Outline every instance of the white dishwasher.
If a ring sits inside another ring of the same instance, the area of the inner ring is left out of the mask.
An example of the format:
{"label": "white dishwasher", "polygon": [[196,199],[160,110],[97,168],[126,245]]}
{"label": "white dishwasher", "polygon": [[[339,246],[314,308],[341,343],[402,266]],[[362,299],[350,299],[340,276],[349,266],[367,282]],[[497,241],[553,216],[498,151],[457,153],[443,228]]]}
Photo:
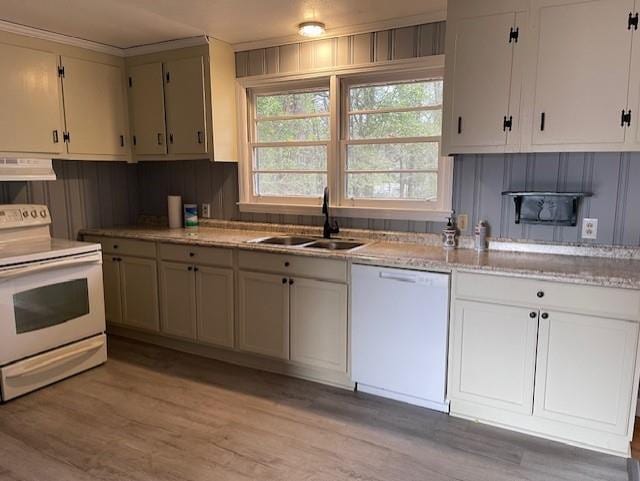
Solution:
{"label": "white dishwasher", "polygon": [[370,266],[352,265],[352,331],[351,340],[352,362],[352,380],[357,383],[357,390],[445,412],[449,411],[446,393],[448,327],[450,276],[445,274]]}

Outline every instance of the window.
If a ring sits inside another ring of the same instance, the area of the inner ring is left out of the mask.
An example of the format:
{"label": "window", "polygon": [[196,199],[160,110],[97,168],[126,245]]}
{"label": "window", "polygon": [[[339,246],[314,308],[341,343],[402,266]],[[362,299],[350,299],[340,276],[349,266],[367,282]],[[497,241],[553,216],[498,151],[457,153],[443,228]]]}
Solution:
{"label": "window", "polygon": [[330,205],[335,216],[419,220],[443,220],[450,211],[452,199],[452,159],[440,156],[443,92],[442,65],[395,71],[389,69],[346,72],[340,75],[312,74],[291,80],[279,77],[270,85],[262,79],[241,87],[248,102],[242,107],[247,123],[245,156],[240,165],[240,207],[242,211],[318,215],[324,188],[330,187]]}
{"label": "window", "polygon": [[314,88],[305,90],[271,91],[253,91],[252,141],[250,147],[252,160],[251,169],[251,187],[253,197],[259,201],[276,203],[293,197],[295,203],[303,203],[320,198],[328,181],[328,153],[331,140],[330,131],[329,88]]}
{"label": "window", "polygon": [[427,208],[427,204],[437,202],[439,195],[440,146],[442,125],[442,100],[443,82],[441,78],[432,79],[367,83],[347,79],[343,84],[344,110],[342,129],[343,144],[342,155],[343,159],[344,197],[346,203],[354,206]]}

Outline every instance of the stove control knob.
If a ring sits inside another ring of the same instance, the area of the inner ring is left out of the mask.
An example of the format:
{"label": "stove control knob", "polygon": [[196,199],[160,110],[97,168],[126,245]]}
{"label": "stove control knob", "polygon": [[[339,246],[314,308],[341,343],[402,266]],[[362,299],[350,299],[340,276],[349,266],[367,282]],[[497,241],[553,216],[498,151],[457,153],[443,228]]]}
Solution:
{"label": "stove control knob", "polygon": [[23,212],[23,216],[24,218],[28,218],[29,214],[30,213],[26,210],[24,211]]}
{"label": "stove control knob", "polygon": [[36,211],[35,209],[31,211],[31,217],[33,218],[37,218],[37,209]]}
{"label": "stove control knob", "polygon": [[43,218],[47,217],[45,216],[47,215],[45,210],[44,209],[40,211],[40,216]]}

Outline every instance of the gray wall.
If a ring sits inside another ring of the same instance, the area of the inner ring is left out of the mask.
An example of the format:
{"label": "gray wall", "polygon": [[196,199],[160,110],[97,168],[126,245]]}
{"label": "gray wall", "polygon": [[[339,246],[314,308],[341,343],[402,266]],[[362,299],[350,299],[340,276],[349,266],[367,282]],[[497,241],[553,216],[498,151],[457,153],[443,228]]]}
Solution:
{"label": "gray wall", "polygon": [[117,162],[62,161],[58,160],[53,162],[57,177],[57,181],[39,182],[0,182],[0,203],[26,203],[45,204],[49,206],[53,220],[52,235],[61,238],[76,239],[79,230],[86,227],[107,227],[135,223],[138,211],[138,183],[136,166]]}
{"label": "gray wall", "polygon": [[[470,227],[480,220],[488,220],[492,236],[562,242],[580,242],[581,219],[585,217],[599,218],[597,244],[640,246],[640,154],[620,153],[558,153],[552,154],[467,155],[456,158],[454,170],[454,207],[458,213],[469,213]],[[548,190],[593,192],[594,196],[586,199],[581,206],[579,214],[579,225],[575,227],[557,227],[530,225],[515,225],[514,201],[501,195],[504,190]]]}

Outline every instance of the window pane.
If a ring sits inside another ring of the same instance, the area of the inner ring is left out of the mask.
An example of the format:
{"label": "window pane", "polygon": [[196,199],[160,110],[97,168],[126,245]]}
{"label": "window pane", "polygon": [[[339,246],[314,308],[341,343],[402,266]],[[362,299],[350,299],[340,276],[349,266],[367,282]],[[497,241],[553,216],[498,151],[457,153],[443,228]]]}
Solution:
{"label": "window pane", "polygon": [[424,200],[435,200],[437,196],[437,173],[414,173],[410,174],[398,173],[377,173],[375,174],[347,174],[347,194],[348,198],[373,199]]}
{"label": "window pane", "polygon": [[255,149],[255,153],[254,170],[326,170],[327,166],[326,157],[327,159],[326,146],[313,146],[293,147],[259,147]]}
{"label": "window pane", "polygon": [[442,104],[442,98],[443,82],[439,80],[437,81],[429,81],[387,85],[354,87],[349,90],[350,102],[350,110],[371,110],[428,106],[437,106]]}
{"label": "window pane", "polygon": [[329,117],[313,117],[308,118],[285,120],[261,121],[257,121],[257,138],[258,142],[276,142],[299,141],[316,141],[329,139]]}
{"label": "window pane", "polygon": [[349,145],[347,155],[347,170],[392,170],[415,169],[438,169],[439,145],[436,141],[427,143],[405,143]]}
{"label": "window pane", "polygon": [[273,116],[280,116],[300,114],[319,113],[325,113],[329,112],[329,91],[308,92],[292,93],[276,95],[258,95],[256,101],[256,109],[258,117]]}
{"label": "window pane", "polygon": [[282,174],[264,173],[254,174],[254,186],[256,195],[263,196],[279,196],[318,197],[322,196],[323,190],[327,183],[327,178],[326,174],[283,173]]}
{"label": "window pane", "polygon": [[437,137],[441,135],[442,112],[438,111],[419,111],[364,114],[354,114],[349,116],[349,133],[351,139],[397,138],[406,137],[432,136]]}

